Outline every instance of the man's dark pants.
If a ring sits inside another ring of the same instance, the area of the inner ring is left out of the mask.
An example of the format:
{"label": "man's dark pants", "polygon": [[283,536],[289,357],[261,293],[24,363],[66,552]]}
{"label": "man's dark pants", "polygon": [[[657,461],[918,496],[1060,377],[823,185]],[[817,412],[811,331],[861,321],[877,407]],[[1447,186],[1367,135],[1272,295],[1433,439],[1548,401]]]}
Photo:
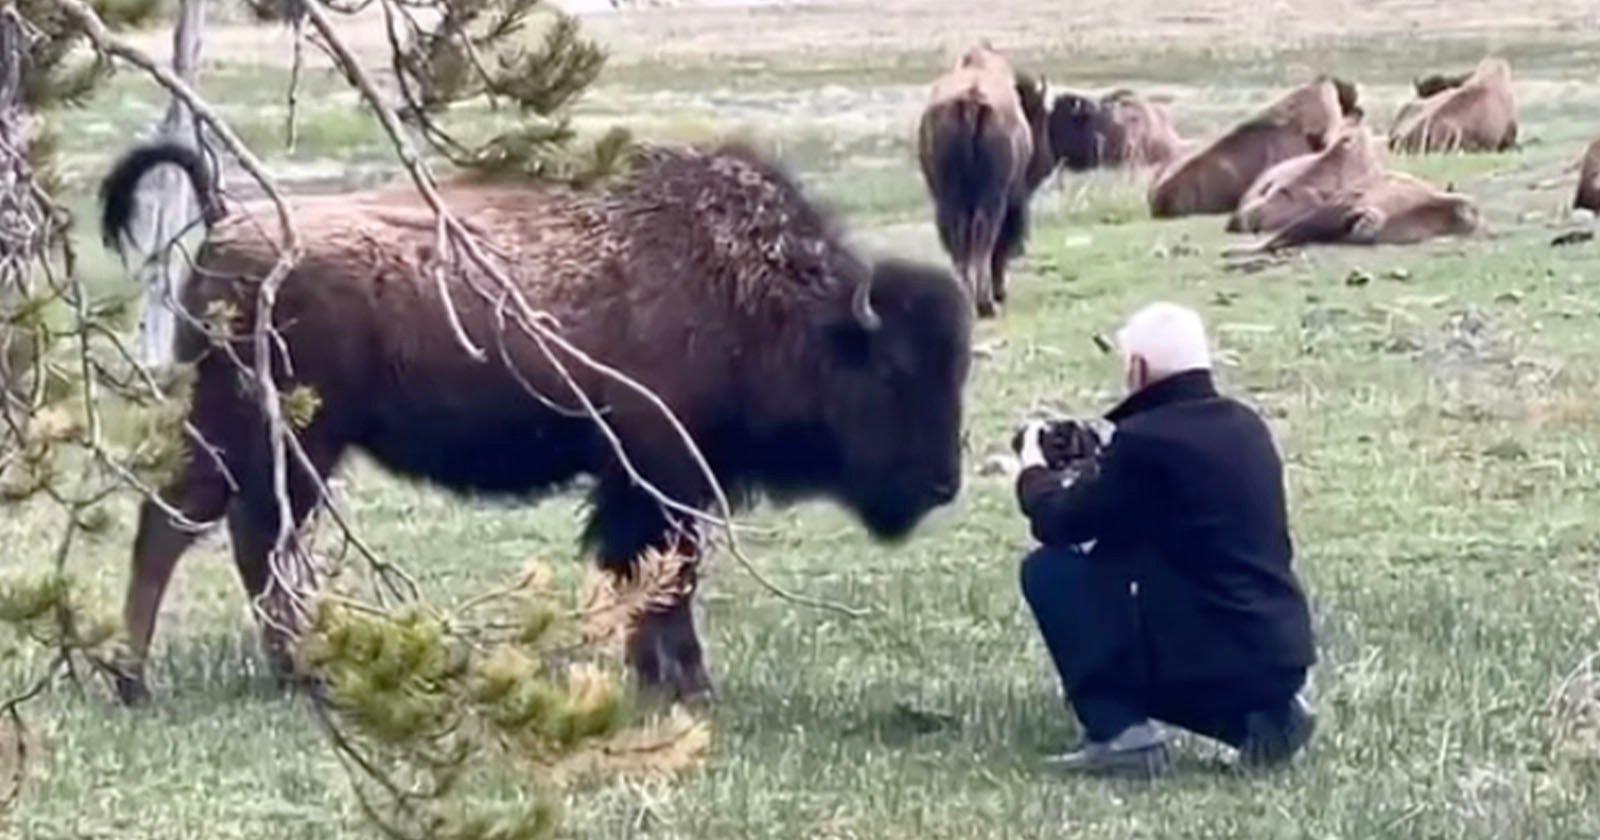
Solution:
{"label": "man's dark pants", "polygon": [[[1094,557],[1072,547],[1043,547],[1028,555],[1021,567],[1022,588],[1076,714],[1090,740],[1104,743],[1131,725],[1153,719],[1239,747],[1245,740],[1248,716],[1256,712],[1283,713],[1306,680],[1305,668],[1262,669],[1225,678],[1180,682],[1164,681],[1149,671],[1132,598],[1126,584],[1115,580],[1103,564],[1117,562],[1113,559]],[[1102,649],[1107,639],[1117,639],[1112,650]],[[1086,668],[1083,656],[1093,656],[1094,664]]]}

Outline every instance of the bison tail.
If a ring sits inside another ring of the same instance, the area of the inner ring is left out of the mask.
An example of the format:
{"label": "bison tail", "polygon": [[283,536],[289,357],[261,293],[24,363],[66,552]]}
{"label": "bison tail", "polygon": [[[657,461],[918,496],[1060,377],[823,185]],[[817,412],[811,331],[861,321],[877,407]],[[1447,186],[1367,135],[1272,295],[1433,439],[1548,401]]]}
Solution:
{"label": "bison tail", "polygon": [[997,195],[1008,190],[1005,174],[1008,170],[1007,162],[995,159],[989,107],[980,101],[965,98],[950,101],[933,138],[929,162],[936,200],[949,203],[966,212],[987,203],[992,194]]}
{"label": "bison tail", "polygon": [[209,225],[221,218],[220,203],[210,169],[200,153],[183,145],[167,141],[135,148],[120,159],[102,181],[100,191],[102,207],[101,226],[102,239],[107,248],[120,254],[122,250],[122,236],[132,221],[136,208],[138,186],[149,171],[161,165],[175,165],[185,173],[197,195],[205,222]]}

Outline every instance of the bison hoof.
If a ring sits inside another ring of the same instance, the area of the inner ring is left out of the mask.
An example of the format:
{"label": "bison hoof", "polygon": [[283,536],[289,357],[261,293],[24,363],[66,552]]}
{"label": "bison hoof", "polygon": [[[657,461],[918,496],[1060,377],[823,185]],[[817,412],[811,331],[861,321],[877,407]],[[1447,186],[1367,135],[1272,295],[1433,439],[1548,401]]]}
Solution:
{"label": "bison hoof", "polygon": [[980,318],[990,318],[995,317],[997,313],[997,309],[993,301],[979,301],[976,306],[977,313]]}
{"label": "bison hoof", "polygon": [[117,674],[113,678],[114,689],[120,701],[125,707],[134,708],[146,705],[150,699],[150,693],[142,675]]}
{"label": "bison hoof", "polygon": [[694,707],[709,707],[714,699],[714,688],[708,673],[702,665],[693,664],[662,662],[656,668],[636,669],[635,673],[641,696],[655,702],[666,704],[676,703]]}

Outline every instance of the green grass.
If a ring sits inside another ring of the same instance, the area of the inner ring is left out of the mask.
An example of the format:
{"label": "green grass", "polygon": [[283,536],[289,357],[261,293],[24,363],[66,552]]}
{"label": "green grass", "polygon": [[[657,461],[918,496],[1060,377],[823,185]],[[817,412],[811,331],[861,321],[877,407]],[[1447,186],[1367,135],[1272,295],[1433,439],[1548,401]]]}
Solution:
{"label": "green grass", "polygon": [[[1600,754],[1573,754],[1550,694],[1600,641],[1600,457],[1600,277],[1591,247],[1547,247],[1571,182],[1561,169],[1580,152],[1600,96],[1573,81],[1580,58],[1548,47],[1554,36],[1506,46],[1529,90],[1525,134],[1541,139],[1516,155],[1404,160],[1396,164],[1480,197],[1492,230],[1476,240],[1399,249],[1320,249],[1256,273],[1224,271],[1220,219],[1151,223],[1141,211],[1141,186],[1120,175],[1071,180],[1039,196],[1037,226],[1004,319],[982,325],[968,402],[973,451],[964,495],[899,549],[873,545],[840,511],[817,505],[751,516],[775,533],[749,546],[757,564],[786,587],[872,609],[863,620],[810,611],[771,598],[723,557],[704,592],[704,624],[720,689],[714,754],[704,767],[673,783],[610,785],[574,802],[572,837],[769,838],[1589,838],[1600,836]],[[1036,754],[1076,735],[1016,590],[1016,560],[1030,545],[1006,480],[976,473],[1036,401],[1087,412],[1108,406],[1118,374],[1088,339],[1155,297],[1199,306],[1215,333],[1226,387],[1260,407],[1273,424],[1287,461],[1299,568],[1314,599],[1323,659],[1311,681],[1323,724],[1306,762],[1287,774],[1247,779],[1216,770],[1219,749],[1186,739],[1180,775],[1155,786],[1062,779],[1038,768]],[[261,675],[241,597],[220,537],[189,555],[169,600],[152,669],[159,700],[148,710],[127,713],[98,693],[57,692],[29,710],[44,752],[7,837],[332,838],[359,834],[343,778],[300,707]],[[784,153],[872,246],[939,260],[907,140],[928,64],[914,54],[822,69],[779,67],[739,75],[729,97],[697,67],[622,63],[586,108],[595,120],[618,114],[676,140],[750,131]],[[366,537],[441,595],[471,592],[512,573],[529,557],[576,560],[577,502],[561,498],[533,508],[465,504],[361,466],[351,472],[350,506]],[[1481,45],[1456,42],[1411,47],[1350,37],[1264,56],[1167,51],[1088,62],[1054,58],[1053,81],[1102,88],[1130,77],[1185,86],[1176,108],[1189,125],[1218,125],[1317,63],[1358,69],[1384,114],[1397,105],[1405,79],[1439,62],[1470,63]],[[85,547],[74,563],[113,604],[123,582],[133,517],[125,505],[112,532]],[[380,154],[356,121],[313,113],[298,157],[347,159],[352,145]],[[129,131],[150,121],[155,101],[107,93],[82,118]],[[45,517],[0,522],[6,556],[38,556],[54,533]],[[280,98],[281,86],[218,76],[238,114]],[[103,140],[76,140],[84,174],[104,168]],[[0,662],[0,688],[38,660]],[[951,717],[928,732],[915,711]],[[837,100],[813,93],[827,83],[843,89]]]}

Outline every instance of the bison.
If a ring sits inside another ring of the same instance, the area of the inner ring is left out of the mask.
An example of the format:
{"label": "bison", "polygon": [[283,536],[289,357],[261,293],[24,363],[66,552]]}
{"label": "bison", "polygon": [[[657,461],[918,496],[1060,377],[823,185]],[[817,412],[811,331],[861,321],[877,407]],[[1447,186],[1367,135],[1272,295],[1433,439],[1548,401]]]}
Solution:
{"label": "bison", "polygon": [[1101,168],[1163,166],[1180,154],[1186,147],[1185,141],[1177,134],[1166,108],[1130,90],[1118,89],[1097,100],[1075,93],[1065,93],[1055,98],[1048,119],[1048,137],[1053,155],[1069,171],[1080,172]]}
{"label": "bison", "polygon": [[1290,159],[1269,169],[1250,188],[1229,220],[1227,231],[1256,233],[1279,230],[1308,211],[1321,205],[1342,192],[1367,185],[1383,176],[1383,162],[1368,131],[1361,126],[1347,131],[1325,150]]}
{"label": "bison", "polygon": [[[620,179],[585,192],[562,186],[446,185],[446,202],[490,242],[519,294],[554,320],[565,340],[653,390],[683,423],[736,505],[823,497],[843,504],[881,541],[904,540],[926,514],[956,497],[961,483],[963,391],[969,365],[971,308],[947,270],[892,259],[870,264],[845,245],[842,233],[781,168],[746,147],[642,148]],[[305,252],[281,287],[273,317],[283,337],[280,387],[310,386],[322,404],[300,436],[319,477],[333,472],[352,448],[366,452],[390,471],[464,493],[524,499],[592,478],[584,540],[604,569],[627,576],[644,550],[675,543],[686,523],[633,483],[617,452],[535,341],[505,324],[505,307],[470,290],[492,287],[481,272],[463,268],[436,279],[435,216],[410,189],[388,189],[299,202],[296,212]],[[227,519],[239,573],[252,597],[265,589],[278,520],[264,420],[229,356],[252,362],[250,343],[217,338],[191,325],[178,339],[179,357],[197,365],[190,421],[217,449],[218,458],[192,457],[160,496],[193,522]],[[701,510],[713,505],[713,490],[661,413],[639,393],[563,355],[584,394],[598,407],[640,476],[677,500]],[[257,285],[275,262],[275,249],[248,212],[215,213],[182,302],[191,313],[233,310],[242,325],[253,323]],[[628,657],[641,684],[683,698],[701,697],[710,687],[692,617],[693,569],[686,573],[689,595],[642,618],[629,641]],[[149,501],[140,510],[125,617],[134,662],[143,662],[169,574],[196,537]],[[159,145],[138,150],[120,161],[103,184],[105,234],[113,244],[128,222],[139,177],[161,163],[182,165],[210,206],[220,206],[203,164],[181,146]],[[289,488],[293,514],[302,519],[319,501],[313,474],[294,467]],[[450,289],[463,331],[489,358],[477,362],[456,342],[439,286]],[[129,703],[146,696],[141,667],[133,667],[118,688]]]}
{"label": "bison", "polygon": [[1360,112],[1354,87],[1325,75],[1285,95],[1262,112],[1240,124],[1191,154],[1174,161],[1152,184],[1148,199],[1153,216],[1160,218],[1233,212],[1252,183],[1266,170],[1284,160],[1325,149],[1350,121],[1359,120]]}
{"label": "bison", "polygon": [[1518,134],[1517,111],[1510,66],[1503,59],[1487,58],[1468,77],[1432,76],[1414,83],[1419,97],[1402,108],[1390,133],[1390,149],[1399,153],[1416,154],[1463,151],[1494,152],[1507,151],[1515,146]]}
{"label": "bison", "polygon": [[1581,170],[1574,205],[1575,209],[1579,209],[1600,212],[1600,139],[1597,139],[1587,148],[1581,164]]}
{"label": "bison", "polygon": [[1259,247],[1249,250],[1272,252],[1308,243],[1385,244],[1412,244],[1442,236],[1464,236],[1476,231],[1482,221],[1479,210],[1471,198],[1449,190],[1441,191],[1412,176],[1396,172],[1390,172],[1364,186],[1343,191],[1300,216]]}
{"label": "bison", "polygon": [[1055,166],[1045,131],[1046,113],[1042,81],[1018,75],[1003,56],[984,45],[966,52],[953,70],[936,80],[918,128],[919,164],[934,204],[937,232],[980,316],[991,317],[1007,296],[1005,272],[1008,260],[1021,255],[1027,234],[1029,203],[1034,192]]}

